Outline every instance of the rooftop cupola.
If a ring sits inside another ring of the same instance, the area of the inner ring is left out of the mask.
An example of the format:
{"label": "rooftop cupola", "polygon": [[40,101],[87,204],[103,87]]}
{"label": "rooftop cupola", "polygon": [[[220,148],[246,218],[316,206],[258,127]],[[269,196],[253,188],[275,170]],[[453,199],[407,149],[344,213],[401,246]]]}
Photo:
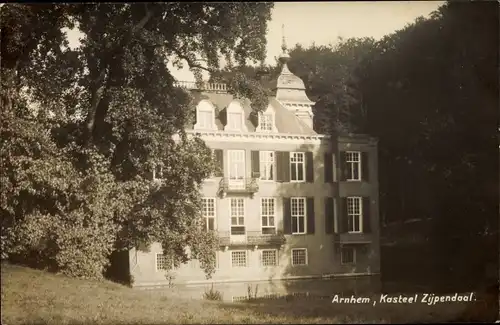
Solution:
{"label": "rooftop cupola", "polygon": [[313,119],[312,106],[314,103],[308,97],[305,91],[305,86],[303,81],[289,70],[288,65],[289,57],[284,32],[284,24],[281,29],[283,29],[282,44],[281,48],[282,50],[279,60],[282,66],[282,70],[277,80],[276,91],[276,99],[282,103],[286,108],[295,113],[295,115],[310,127],[313,128]]}

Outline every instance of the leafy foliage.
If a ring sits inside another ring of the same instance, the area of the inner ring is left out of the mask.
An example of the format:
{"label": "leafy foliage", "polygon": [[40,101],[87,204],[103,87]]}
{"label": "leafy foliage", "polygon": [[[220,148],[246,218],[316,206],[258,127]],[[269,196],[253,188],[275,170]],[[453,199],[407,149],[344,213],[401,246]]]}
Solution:
{"label": "leafy foliage", "polygon": [[[180,68],[185,60],[192,69],[218,70],[218,56],[222,54],[242,65],[248,60],[261,61],[265,54],[265,31],[272,3],[223,4],[219,3],[171,3],[111,4],[6,4],[1,11],[2,43],[2,140],[1,144],[2,172],[1,208],[2,216],[2,257],[34,261],[39,265],[76,276],[100,277],[112,249],[123,249],[159,241],[176,265],[187,260],[186,246],[190,246],[195,258],[200,258],[208,276],[213,272],[212,254],[217,242],[212,233],[205,232],[200,221],[201,201],[199,191],[202,182],[214,169],[210,151],[199,138],[186,137],[184,126],[194,118],[190,95],[173,85],[174,79],[167,67],[168,59]],[[234,91],[258,103],[254,109],[267,105],[258,85],[241,77],[233,83]],[[63,29],[75,27],[82,33],[79,47],[70,49]],[[153,164],[163,167],[163,182],[152,183],[149,177]],[[195,59],[201,55],[207,59],[208,67],[199,66]]]}

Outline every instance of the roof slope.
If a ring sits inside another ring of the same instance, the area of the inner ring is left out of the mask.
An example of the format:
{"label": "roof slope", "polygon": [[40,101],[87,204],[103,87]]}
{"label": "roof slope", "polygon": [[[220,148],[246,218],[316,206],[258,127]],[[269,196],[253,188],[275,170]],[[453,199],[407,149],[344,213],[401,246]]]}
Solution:
{"label": "roof slope", "polygon": [[[275,122],[278,133],[308,135],[316,135],[317,133],[298,118],[295,114],[285,107],[274,97],[270,97],[269,102],[275,110]],[[225,93],[205,92],[193,91],[192,94],[195,99],[195,103],[198,103],[203,100],[208,100],[216,107],[215,116],[215,120],[216,126],[219,131],[223,131],[226,124],[227,118],[226,109],[235,98],[231,94]],[[246,99],[239,99],[239,100],[244,111],[246,126],[249,132],[255,132],[257,124],[257,119],[255,114],[252,109],[250,100]],[[192,123],[185,128],[192,130],[195,123]]]}

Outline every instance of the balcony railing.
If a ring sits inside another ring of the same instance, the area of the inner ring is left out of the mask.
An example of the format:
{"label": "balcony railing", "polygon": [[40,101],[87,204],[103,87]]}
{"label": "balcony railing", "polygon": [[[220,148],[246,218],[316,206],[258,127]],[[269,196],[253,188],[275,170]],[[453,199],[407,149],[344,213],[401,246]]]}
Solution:
{"label": "balcony railing", "polygon": [[186,81],[176,81],[173,86],[183,88],[190,90],[200,90],[214,92],[220,92],[224,93],[227,92],[228,88],[226,84],[222,83],[210,83],[204,82],[201,86],[196,84],[196,82]]}
{"label": "balcony railing", "polygon": [[340,233],[334,235],[334,240],[336,243],[349,244],[364,244],[371,243],[373,240],[373,234],[369,233]]}
{"label": "balcony railing", "polygon": [[237,193],[244,194],[248,194],[252,195],[259,191],[259,186],[256,178],[241,178],[237,179],[227,178],[222,178],[219,184],[219,193],[223,198],[228,193],[238,194]]}
{"label": "balcony railing", "polygon": [[279,231],[273,234],[263,234],[262,231],[251,231],[237,232],[238,234],[231,233],[231,231],[222,231],[218,233],[220,246],[232,246],[237,245],[251,246],[274,245],[283,245],[286,241],[285,237],[281,231]]}

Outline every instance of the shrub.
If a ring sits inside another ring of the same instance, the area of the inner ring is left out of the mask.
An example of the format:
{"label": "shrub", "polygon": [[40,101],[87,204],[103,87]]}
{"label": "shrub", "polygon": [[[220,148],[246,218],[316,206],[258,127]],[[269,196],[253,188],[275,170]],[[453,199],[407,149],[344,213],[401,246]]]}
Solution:
{"label": "shrub", "polygon": [[222,301],[222,293],[219,291],[214,289],[213,284],[212,285],[210,289],[210,290],[204,292],[203,297],[205,300],[218,301]]}

